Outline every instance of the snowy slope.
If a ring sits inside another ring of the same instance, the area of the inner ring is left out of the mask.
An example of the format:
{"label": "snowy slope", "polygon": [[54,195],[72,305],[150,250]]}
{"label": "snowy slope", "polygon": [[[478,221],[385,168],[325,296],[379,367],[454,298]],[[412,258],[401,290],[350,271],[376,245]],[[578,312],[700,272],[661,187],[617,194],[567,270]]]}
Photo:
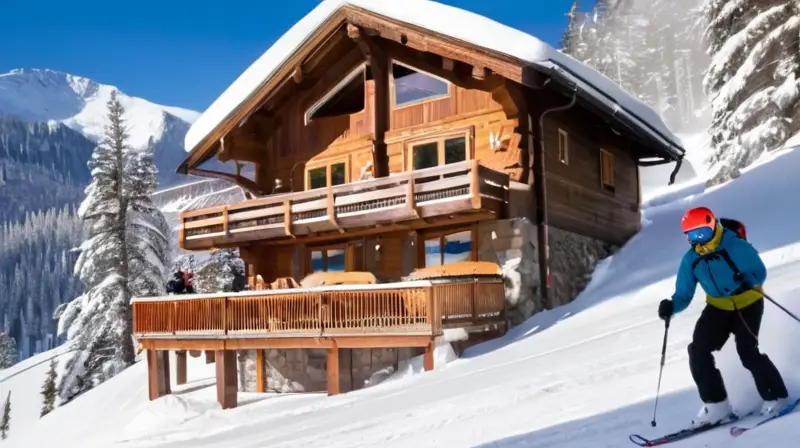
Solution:
{"label": "snowy slope", "polygon": [[137,148],[144,147],[151,136],[157,140],[161,138],[165,125],[165,113],[170,114],[189,124],[195,121],[200,113],[187,109],[158,105],[143,99],[130,96],[122,92],[116,87],[98,83],[89,79],[47,69],[17,69],[5,74],[0,74],[0,113],[17,116],[29,121],[59,121],[82,133],[97,142],[103,134],[107,113],[107,103],[112,92],[117,92],[119,98],[126,111],[130,136],[130,144]]}
{"label": "snowy slope", "polygon": [[[6,446],[113,447],[348,447],[627,447],[631,432],[648,437],[685,426],[700,406],[688,369],[686,348],[696,319],[703,305],[700,289],[689,309],[677,317],[671,327],[656,429],[650,427],[664,324],[656,316],[657,302],[672,292],[675,270],[686,245],[677,225],[686,207],[702,204],[715,208],[719,214],[746,220],[751,241],[762,253],[770,270],[765,290],[795,313],[800,313],[800,287],[795,280],[800,267],[800,229],[791,224],[800,218],[800,211],[779,200],[800,188],[800,179],[793,175],[800,167],[800,150],[787,150],[744,173],[737,181],[704,192],[700,184],[680,187],[651,201],[644,209],[645,227],[617,254],[600,264],[588,289],[570,304],[535,316],[503,338],[467,350],[463,358],[437,367],[435,372],[409,376],[334,398],[321,395],[241,395],[241,407],[223,412],[215,403],[208,365],[190,364],[190,375],[196,379],[177,395],[150,402],[146,399],[146,370],[143,362],[46,417],[28,431],[12,432]],[[781,369],[793,394],[800,392],[800,325],[767,303],[760,344]],[[800,412],[733,440],[723,428],[671,446],[750,447],[765,443],[791,446],[800,434]],[[717,358],[735,407],[746,410],[758,404],[754,384],[738,362],[731,339]],[[39,378],[14,386],[14,394],[23,394],[17,388],[39,388]]]}

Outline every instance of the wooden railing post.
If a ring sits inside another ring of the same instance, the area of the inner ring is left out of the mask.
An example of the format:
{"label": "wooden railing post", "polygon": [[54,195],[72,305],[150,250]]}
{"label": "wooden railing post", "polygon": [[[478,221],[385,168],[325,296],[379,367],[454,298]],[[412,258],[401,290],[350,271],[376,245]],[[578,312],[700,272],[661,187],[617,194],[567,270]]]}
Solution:
{"label": "wooden railing post", "polygon": [[292,230],[291,200],[283,200],[284,214],[284,231],[285,235],[293,237]]}
{"label": "wooden railing post", "polygon": [[408,179],[407,181],[406,206],[409,211],[416,219],[419,215],[416,204],[415,189],[415,177],[413,171],[407,174]]}
{"label": "wooden railing post", "polygon": [[472,319],[472,323],[477,324],[478,318],[476,299],[478,286],[478,280],[474,278],[474,282],[470,286],[470,302]]}
{"label": "wooden railing post", "polygon": [[224,237],[228,237],[229,235],[229,211],[227,206],[226,205],[223,209],[223,231]]}
{"label": "wooden railing post", "polygon": [[480,172],[479,168],[480,166],[477,159],[473,159],[470,163],[470,190],[472,206],[473,209],[480,209],[481,207],[480,178]]}

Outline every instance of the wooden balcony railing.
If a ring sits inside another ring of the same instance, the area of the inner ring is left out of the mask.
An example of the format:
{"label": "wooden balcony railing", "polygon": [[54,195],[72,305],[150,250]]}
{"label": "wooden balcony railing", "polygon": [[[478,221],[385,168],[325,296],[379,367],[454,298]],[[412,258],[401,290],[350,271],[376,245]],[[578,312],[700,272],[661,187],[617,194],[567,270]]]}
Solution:
{"label": "wooden balcony railing", "polygon": [[200,250],[221,245],[247,241],[293,237],[329,231],[333,232],[432,217],[480,211],[501,213],[508,199],[508,175],[483,167],[475,159],[426,169],[395,174],[388,177],[293,193],[279,194],[228,205],[185,212],[181,213],[181,248]]}
{"label": "wooden balcony railing", "polygon": [[200,295],[178,295],[136,298],[132,302],[133,309],[134,333],[139,338],[177,338],[190,339],[260,337],[328,337],[382,335],[440,335],[445,327],[468,326],[505,321],[505,300],[502,280],[476,280],[435,283],[428,281],[419,281],[370,285],[343,285],[298,289],[251,291],[239,293]]}

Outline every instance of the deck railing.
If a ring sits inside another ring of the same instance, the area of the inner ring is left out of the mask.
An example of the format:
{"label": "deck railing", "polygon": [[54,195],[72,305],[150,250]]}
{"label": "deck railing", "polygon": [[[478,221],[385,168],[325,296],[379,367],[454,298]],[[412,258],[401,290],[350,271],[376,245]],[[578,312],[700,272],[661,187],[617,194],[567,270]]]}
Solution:
{"label": "deck railing", "polygon": [[476,159],[437,167],[395,174],[388,177],[293,193],[278,194],[234,204],[185,212],[181,213],[181,245],[188,249],[201,249],[224,243],[288,237],[392,223],[422,218],[483,210],[500,213],[507,202],[509,178],[506,174],[494,171],[479,164]]}
{"label": "deck railing", "polygon": [[343,285],[297,289],[250,291],[241,293],[198,295],[176,295],[147,298],[136,298],[132,301],[134,318],[134,332],[138,338],[176,338],[306,337],[372,335],[440,335],[445,327],[478,325],[491,322],[505,322],[505,301],[502,280],[475,280],[439,283],[423,281],[370,285]]}

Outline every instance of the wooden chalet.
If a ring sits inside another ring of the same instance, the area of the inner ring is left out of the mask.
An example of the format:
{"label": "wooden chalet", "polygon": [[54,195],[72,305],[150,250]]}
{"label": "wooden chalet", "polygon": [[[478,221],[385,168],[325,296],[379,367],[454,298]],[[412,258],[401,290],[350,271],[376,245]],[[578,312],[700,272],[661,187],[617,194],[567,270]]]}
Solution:
{"label": "wooden chalet", "polygon": [[[684,154],[678,141],[662,125],[638,114],[655,114],[589,68],[552,51],[553,58],[531,61],[496,46],[478,44],[464,37],[464,17],[484,22],[472,24],[483,33],[522,38],[511,45],[544,45],[532,37],[467,12],[431,2],[416,1],[401,9],[376,0],[326,0],[276,43],[204,113],[187,135],[188,156],[178,169],[182,174],[225,178],[243,188],[249,200],[222,206],[181,213],[180,247],[191,252],[238,246],[253,289],[245,292],[134,299],[134,329],[150,364],[150,397],[155,398],[169,392],[168,350],[177,350],[178,383],[185,382],[185,352],[204,350],[217,364],[219,401],[225,407],[236,406],[236,350],[256,350],[257,391],[266,391],[266,350],[300,349],[324,351],[324,371],[329,395],[341,392],[344,350],[418,347],[407,356],[423,353],[426,370],[432,368],[434,342],[448,328],[464,328],[471,333],[503,334],[508,325],[506,295],[496,251],[490,248],[498,223],[523,219],[536,228],[530,244],[535,247],[539,286],[534,294],[553,307],[550,260],[561,252],[547,232],[554,229],[604,244],[620,246],[639,230],[641,200],[638,165],[679,162]],[[410,18],[414,13],[422,17],[445,14],[454,32]],[[237,166],[231,173],[211,172],[201,165],[214,158]],[[352,354],[348,358],[351,385],[356,382]],[[240,168],[249,164],[255,174],[248,179]]]}

